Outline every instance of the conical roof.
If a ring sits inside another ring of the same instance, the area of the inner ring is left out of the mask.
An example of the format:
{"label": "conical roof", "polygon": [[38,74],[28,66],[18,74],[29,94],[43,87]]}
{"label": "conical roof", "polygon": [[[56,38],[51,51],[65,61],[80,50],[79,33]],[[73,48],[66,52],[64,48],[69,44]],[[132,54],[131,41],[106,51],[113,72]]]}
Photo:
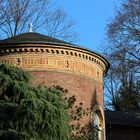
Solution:
{"label": "conical roof", "polygon": [[25,33],[15,36],[5,39],[0,41],[0,43],[5,44],[5,43],[8,44],[6,43],[10,44],[23,43],[61,43],[68,44],[70,43],[54,38],[53,38],[49,36],[43,35],[38,33],[32,32],[28,32],[26,33]]}

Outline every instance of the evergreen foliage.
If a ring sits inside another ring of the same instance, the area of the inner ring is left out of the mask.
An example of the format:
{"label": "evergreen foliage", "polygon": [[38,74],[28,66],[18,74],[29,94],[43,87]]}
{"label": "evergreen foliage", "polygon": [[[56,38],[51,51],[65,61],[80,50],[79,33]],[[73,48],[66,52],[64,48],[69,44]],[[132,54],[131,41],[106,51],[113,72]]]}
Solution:
{"label": "evergreen foliage", "polygon": [[[74,126],[70,126],[70,121],[79,121],[83,116],[88,115],[89,111],[87,112],[83,107],[83,102],[79,103],[79,105],[75,105],[76,97],[74,96],[69,97],[65,96],[68,91],[63,89],[59,86],[55,86],[47,88],[43,84],[36,87],[33,86],[30,81],[30,77],[28,73],[14,66],[9,65],[5,64],[0,64],[0,123],[0,139],[5,140],[93,140],[95,137],[95,133],[91,124],[84,126],[80,124]],[[74,131],[79,134],[73,135]]]}
{"label": "evergreen foliage", "polygon": [[138,83],[135,83],[131,81],[131,82],[132,83],[127,86],[121,86],[118,92],[118,94],[115,98],[114,102],[113,102],[115,110],[119,111],[134,112],[140,112],[140,85],[139,81]]}
{"label": "evergreen foliage", "polygon": [[5,140],[61,140],[70,140],[70,127],[68,124],[70,119],[67,110],[67,106],[63,99],[63,91],[55,88],[56,87],[47,88],[42,85],[36,88],[30,83],[29,78],[30,76],[25,72],[24,72],[19,68],[5,64],[0,64],[0,120],[0,139]]}

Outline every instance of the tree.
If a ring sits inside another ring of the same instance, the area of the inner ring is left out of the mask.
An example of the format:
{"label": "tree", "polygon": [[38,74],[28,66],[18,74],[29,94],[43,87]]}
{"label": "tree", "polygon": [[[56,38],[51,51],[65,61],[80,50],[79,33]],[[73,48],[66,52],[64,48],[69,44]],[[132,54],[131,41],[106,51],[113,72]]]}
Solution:
{"label": "tree", "polygon": [[71,29],[74,24],[74,22],[73,21],[68,19],[67,16],[62,9],[52,6],[49,0],[0,0],[0,32],[1,38],[4,37],[9,37],[17,35],[24,32],[27,32],[28,28],[29,22],[33,22],[33,31],[38,31],[36,30],[42,31],[50,36],[56,37],[70,41],[71,41],[75,40],[77,36],[76,33],[72,32]]}
{"label": "tree", "polygon": [[[38,140],[83,140],[87,139],[90,140],[96,139],[95,135],[95,131],[91,123],[84,126],[79,123],[75,124],[69,122],[81,120],[83,116],[88,115],[92,109],[83,109],[83,103],[75,104],[76,100],[76,96],[67,96],[68,91],[59,86],[55,86],[47,88],[42,84],[35,88],[31,83],[29,73],[25,72],[19,68],[5,64],[0,64],[0,123],[0,139],[7,140],[17,140],[24,139],[33,140],[31,139]],[[75,135],[75,131],[77,135]]]}
{"label": "tree", "polygon": [[139,11],[140,5],[140,0],[127,0],[122,3],[122,4],[121,8],[117,10],[115,17],[110,22],[107,26],[107,36],[109,44],[109,48],[106,52],[106,55],[110,61],[111,65],[111,67],[107,77],[106,78],[105,86],[106,88],[106,95],[107,101],[108,99],[107,106],[109,105],[109,104],[115,108],[113,109],[124,111],[135,111],[135,112],[139,111],[140,107],[140,92],[139,94],[140,89],[139,85],[140,81],[140,74],[139,76],[140,70],[140,53],[139,49],[140,45],[140,9]]}
{"label": "tree", "polygon": [[114,99],[113,104],[115,108],[115,110],[119,111],[132,112],[140,112],[140,83],[138,83],[134,85],[134,83],[130,83],[132,84],[127,87],[125,87],[121,86],[116,97],[115,96],[115,101]]}
{"label": "tree", "polygon": [[36,88],[30,82],[28,74],[20,69],[14,66],[10,66],[6,64],[1,64],[0,67],[0,123],[0,139],[7,140],[12,139],[16,140],[23,139],[32,139],[36,140],[40,139],[59,140],[63,139],[68,140],[70,139],[70,129],[69,122],[70,118],[67,109],[67,105],[63,98],[64,96],[63,91],[55,87],[47,88],[42,85]]}
{"label": "tree", "polygon": [[132,60],[139,64],[140,58],[140,48],[139,50],[140,44],[140,9],[139,11],[140,5],[140,0],[126,0],[122,5],[120,9],[118,10],[116,15],[114,19],[113,18],[109,24],[108,23],[107,33],[109,40],[112,42],[116,49],[122,50],[126,52],[129,57],[129,60]]}

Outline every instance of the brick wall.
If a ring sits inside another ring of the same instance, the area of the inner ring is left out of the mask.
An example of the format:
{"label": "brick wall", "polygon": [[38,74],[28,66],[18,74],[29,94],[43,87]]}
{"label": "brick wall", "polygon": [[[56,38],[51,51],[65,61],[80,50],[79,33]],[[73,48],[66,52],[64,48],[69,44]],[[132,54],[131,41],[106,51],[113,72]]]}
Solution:
{"label": "brick wall", "polygon": [[[92,104],[93,104],[93,100],[100,104],[102,107],[103,109],[103,85],[95,80],[84,77],[78,76],[80,75],[76,75],[65,73],[49,71],[45,71],[47,72],[32,72],[32,80],[35,85],[37,85],[43,82],[46,84],[44,85],[50,86],[54,85],[58,85],[68,90],[70,96],[75,95],[77,100],[77,104],[81,102],[82,102],[85,109],[87,108],[91,108]],[[88,122],[91,118],[90,113],[89,116],[85,117],[82,121],[84,123]]]}

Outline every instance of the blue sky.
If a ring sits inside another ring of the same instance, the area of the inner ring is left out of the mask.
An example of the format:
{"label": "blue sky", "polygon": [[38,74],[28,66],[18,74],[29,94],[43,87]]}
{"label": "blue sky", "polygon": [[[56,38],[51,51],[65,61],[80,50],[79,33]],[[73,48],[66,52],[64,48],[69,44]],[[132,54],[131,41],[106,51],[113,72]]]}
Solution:
{"label": "blue sky", "polygon": [[105,29],[109,19],[115,14],[115,9],[113,8],[118,5],[120,0],[53,0],[55,4],[63,8],[64,10],[68,15],[68,16],[74,20],[76,24],[73,30],[79,33],[79,40],[75,43],[78,45],[94,50],[100,52],[102,49],[102,44],[105,37]]}

